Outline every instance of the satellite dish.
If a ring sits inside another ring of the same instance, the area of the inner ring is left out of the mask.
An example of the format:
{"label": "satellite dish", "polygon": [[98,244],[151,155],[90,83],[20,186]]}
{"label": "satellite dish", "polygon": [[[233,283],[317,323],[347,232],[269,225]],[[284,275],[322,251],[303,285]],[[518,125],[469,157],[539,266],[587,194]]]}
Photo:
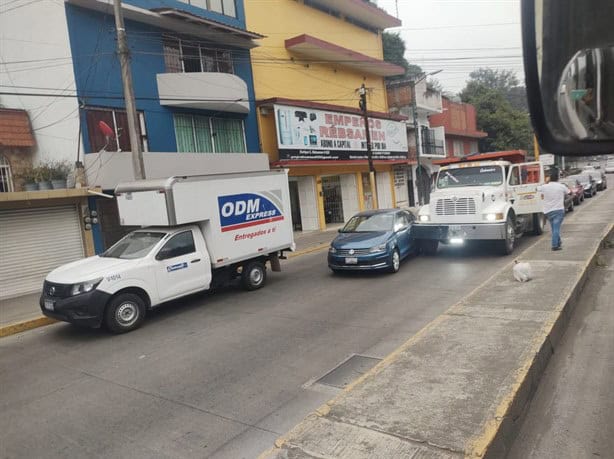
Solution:
{"label": "satellite dish", "polygon": [[103,121],[98,121],[98,126],[99,130],[103,133],[105,137],[109,138],[113,138],[114,136],[114,131],[108,124]]}

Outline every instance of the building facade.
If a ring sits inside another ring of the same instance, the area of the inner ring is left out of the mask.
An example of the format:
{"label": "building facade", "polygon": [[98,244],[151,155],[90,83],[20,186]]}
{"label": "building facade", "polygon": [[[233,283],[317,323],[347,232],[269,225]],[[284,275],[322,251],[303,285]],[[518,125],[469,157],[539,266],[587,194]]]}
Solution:
{"label": "building facade", "polygon": [[443,127],[445,131],[445,137],[447,156],[450,157],[467,155],[467,154],[479,152],[478,140],[487,136],[486,132],[478,130],[477,125],[476,109],[473,105],[454,101],[444,96],[442,102],[443,109],[440,114],[434,114],[430,116],[430,123],[431,127]]}
{"label": "building facade", "polygon": [[[378,207],[393,207],[401,201],[407,202],[407,184],[399,179],[395,180],[395,166],[402,166],[403,172],[407,163],[407,144],[402,117],[389,113],[384,78],[391,75],[402,74],[404,69],[383,61],[382,29],[400,25],[399,21],[370,2],[362,0],[341,0],[333,2],[321,0],[270,0],[264,9],[259,2],[245,2],[247,28],[266,36],[251,52],[256,94],[258,105],[257,115],[260,132],[261,150],[269,155],[272,166],[289,168],[293,220],[296,230],[316,230],[343,223],[357,211]],[[376,172],[376,189],[372,190],[367,162],[365,121],[359,106],[358,87],[366,86],[369,124]]]}
{"label": "building facade", "polygon": [[[409,187],[409,205],[413,206],[428,203],[430,190],[430,176],[436,170],[431,161],[445,158],[447,153],[445,138],[445,130],[443,126],[433,127],[430,122],[430,117],[443,112],[441,92],[428,88],[425,78],[417,81],[401,79],[387,82],[388,105],[391,112],[400,114],[407,117],[406,123],[408,142],[410,153],[410,163],[408,171]],[[416,118],[414,121],[414,109],[413,100],[415,94],[415,110]]]}

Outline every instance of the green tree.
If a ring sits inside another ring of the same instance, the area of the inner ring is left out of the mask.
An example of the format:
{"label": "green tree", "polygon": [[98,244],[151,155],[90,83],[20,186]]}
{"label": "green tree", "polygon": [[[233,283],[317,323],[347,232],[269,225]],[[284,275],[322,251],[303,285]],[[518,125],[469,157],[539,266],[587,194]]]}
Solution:
{"label": "green tree", "polygon": [[383,52],[385,61],[401,66],[405,69],[405,73],[406,74],[392,77],[389,79],[398,79],[423,73],[422,69],[419,65],[412,64],[405,58],[406,46],[405,42],[399,33],[384,32],[382,36],[383,42]]}
{"label": "green tree", "polygon": [[477,114],[477,124],[479,129],[487,132],[488,136],[480,141],[480,151],[494,151],[516,149],[530,149],[532,138],[532,131],[526,103],[526,94],[523,87],[518,86],[518,80],[513,72],[509,70],[478,69],[470,74],[470,79],[460,94],[461,100],[475,106]]}

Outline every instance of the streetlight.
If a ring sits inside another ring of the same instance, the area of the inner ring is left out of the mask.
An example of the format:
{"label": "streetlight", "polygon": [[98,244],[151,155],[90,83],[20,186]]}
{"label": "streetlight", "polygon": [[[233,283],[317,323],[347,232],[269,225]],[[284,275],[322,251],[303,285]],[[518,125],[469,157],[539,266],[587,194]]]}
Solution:
{"label": "streetlight", "polygon": [[411,93],[412,97],[412,108],[414,131],[416,150],[416,160],[417,164],[416,175],[418,195],[418,203],[420,207],[423,203],[423,193],[419,181],[418,172],[422,177],[422,173],[420,161],[420,152],[421,142],[419,142],[418,122],[417,117],[416,89],[416,84],[428,77],[435,75],[443,71],[442,69],[427,73],[423,73],[420,78],[410,80]]}

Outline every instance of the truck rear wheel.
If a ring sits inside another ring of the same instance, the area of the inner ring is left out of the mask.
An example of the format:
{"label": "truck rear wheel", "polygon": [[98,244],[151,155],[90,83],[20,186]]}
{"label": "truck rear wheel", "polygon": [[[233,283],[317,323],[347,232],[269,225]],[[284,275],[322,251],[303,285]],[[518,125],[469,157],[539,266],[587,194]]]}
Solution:
{"label": "truck rear wheel", "polygon": [[104,323],[108,330],[117,334],[129,332],[139,327],[142,323],[145,317],[146,312],[145,303],[141,297],[133,293],[123,293],[112,298],[105,310],[104,319]]}
{"label": "truck rear wheel", "polygon": [[439,242],[438,240],[433,240],[427,239],[429,240],[420,240],[419,244],[420,252],[426,255],[427,255],[431,256],[436,254],[438,248]]}
{"label": "truck rear wheel", "polygon": [[246,264],[243,268],[241,275],[241,282],[244,289],[248,291],[252,291],[261,288],[265,284],[266,278],[266,268],[263,262],[257,261],[253,261]]}
{"label": "truck rear wheel", "polygon": [[515,232],[515,225],[512,216],[508,215],[504,230],[505,232],[505,239],[500,242],[500,250],[503,255],[509,255],[514,252],[516,235]]}

